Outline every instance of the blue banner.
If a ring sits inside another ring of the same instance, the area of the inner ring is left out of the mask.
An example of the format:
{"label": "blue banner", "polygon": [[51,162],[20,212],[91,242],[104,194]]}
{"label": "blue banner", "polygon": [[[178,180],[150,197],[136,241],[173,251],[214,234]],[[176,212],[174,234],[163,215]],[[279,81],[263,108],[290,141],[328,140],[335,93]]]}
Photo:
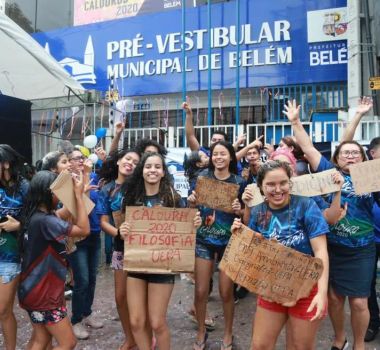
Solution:
{"label": "blue banner", "polygon": [[[207,6],[186,9],[186,35],[185,40],[186,60],[182,59],[182,30],[181,10],[176,10],[105,22],[34,34],[34,38],[51,53],[70,74],[87,88],[108,91],[112,79],[119,93],[125,96],[171,93],[182,91],[182,71],[186,71],[187,91],[206,90],[208,81],[207,70],[210,64],[212,71],[212,89],[236,88],[236,67],[240,63],[240,88],[338,81],[347,81],[347,25],[346,0],[329,0],[309,1],[303,0],[275,1],[241,0],[240,58],[237,57],[237,35],[235,2],[212,4],[211,42],[207,28]],[[211,61],[208,60],[208,48],[211,43],[212,50]]]}

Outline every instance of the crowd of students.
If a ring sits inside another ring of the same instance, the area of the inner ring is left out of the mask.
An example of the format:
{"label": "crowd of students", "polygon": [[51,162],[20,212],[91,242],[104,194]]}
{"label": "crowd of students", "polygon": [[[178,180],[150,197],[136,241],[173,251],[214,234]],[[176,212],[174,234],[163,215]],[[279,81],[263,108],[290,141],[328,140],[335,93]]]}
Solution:
{"label": "crowd of students", "polygon": [[[108,156],[102,149],[97,150],[103,164],[95,173],[94,165],[75,147],[47,154],[39,163],[39,170],[28,182],[22,174],[23,158],[8,145],[0,144],[0,320],[6,350],[15,350],[17,325],[13,310],[16,293],[21,307],[28,313],[33,331],[26,349],[74,349],[78,339],[89,338],[86,325],[95,329],[103,327],[103,322],[94,317],[92,310],[96,284],[96,275],[100,257],[100,231],[113,238],[111,263],[114,273],[116,307],[125,338],[119,349],[126,350],[170,349],[170,332],[166,316],[175,281],[175,275],[127,272],[123,271],[124,239],[131,233],[131,224],[125,221],[124,214],[126,206],[162,206],[172,208],[197,207],[199,211],[193,220],[196,231],[194,278],[194,305],[190,312],[199,327],[193,343],[193,350],[206,349],[210,319],[207,310],[208,298],[213,281],[214,267],[222,258],[231,235],[239,233],[242,223],[267,238],[303,253],[320,258],[324,266],[323,274],[308,296],[291,304],[279,304],[258,296],[253,322],[251,349],[274,349],[280,332],[285,326],[287,349],[314,349],[319,326],[323,318],[329,313],[335,336],[330,350],[349,349],[344,327],[344,304],[347,297],[350,307],[354,350],[364,350],[364,341],[374,340],[380,325],[376,293],[376,270],[380,244],[379,193],[355,194],[350,175],[350,166],[367,160],[366,151],[352,137],[361,118],[372,106],[371,99],[363,98],[358,104],[355,116],[329,161],[314,147],[299,118],[300,108],[295,101],[289,102],[284,111],[292,125],[294,136],[284,137],[275,151],[272,145],[264,144],[262,136],[243,147],[244,135],[233,144],[228,142],[228,135],[216,130],[210,139],[210,148],[202,147],[196,139],[191,108],[187,102],[182,105],[186,113],[186,139],[192,152],[186,156],[184,166],[191,187],[186,202],[175,190],[165,162],[166,148],[152,140],[140,140],[135,148],[117,150],[123,127],[119,122]],[[199,176],[238,185],[240,195],[231,203],[230,213],[197,205],[196,181]],[[305,197],[291,194],[292,177],[319,171],[336,169],[331,178],[341,190],[328,196]],[[220,350],[233,350],[234,283],[223,271],[219,271],[218,280],[224,318],[224,330]],[[77,210],[75,217],[61,203],[49,187],[63,170],[71,173]],[[74,285],[70,320],[63,293],[69,265]],[[376,137],[369,146],[369,156],[374,159],[380,158],[380,137]],[[256,183],[265,201],[258,205],[249,207],[255,194],[248,184]],[[87,194],[96,205],[89,215],[84,211],[83,194]]]}

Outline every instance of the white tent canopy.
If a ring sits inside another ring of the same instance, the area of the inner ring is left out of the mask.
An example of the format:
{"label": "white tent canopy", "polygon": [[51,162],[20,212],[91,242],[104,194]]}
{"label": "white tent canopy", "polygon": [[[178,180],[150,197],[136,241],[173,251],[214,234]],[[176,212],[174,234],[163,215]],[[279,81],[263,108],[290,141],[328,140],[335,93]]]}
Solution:
{"label": "white tent canopy", "polygon": [[6,95],[28,100],[32,100],[67,96],[70,89],[76,93],[83,93],[84,88],[65,71],[53,57],[49,54],[28,34],[4,14],[0,12],[0,45],[1,49],[0,60],[0,93]]}

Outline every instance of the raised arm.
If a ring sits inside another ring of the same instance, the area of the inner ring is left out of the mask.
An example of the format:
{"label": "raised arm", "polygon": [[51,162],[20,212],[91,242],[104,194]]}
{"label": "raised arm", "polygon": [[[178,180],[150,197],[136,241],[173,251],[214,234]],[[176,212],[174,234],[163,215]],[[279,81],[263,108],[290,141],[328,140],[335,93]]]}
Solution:
{"label": "raised arm", "polygon": [[73,177],[75,198],[77,207],[77,216],[71,231],[70,236],[88,236],[90,233],[90,226],[88,217],[84,203],[83,198],[84,190],[84,186],[83,175],[81,172],[77,177]]}
{"label": "raised arm", "polygon": [[116,123],[115,126],[115,134],[110,147],[109,154],[110,154],[118,150],[119,142],[124,129],[124,123],[120,121],[121,122]]}
{"label": "raised arm", "polygon": [[236,152],[239,148],[242,143],[243,145],[246,141],[246,137],[247,138],[246,134],[242,134],[238,136],[236,140],[233,144],[233,146]]}
{"label": "raised arm", "polygon": [[354,116],[353,118],[345,129],[341,142],[346,141],[352,141],[357,127],[362,117],[372,108],[373,104],[372,98],[370,97],[362,97],[364,98],[358,100],[358,106],[356,107],[356,111]]}
{"label": "raised arm", "polygon": [[309,136],[305,130],[299,118],[300,106],[297,106],[296,99],[292,101],[288,101],[288,105],[284,105],[285,109],[284,113],[292,125],[293,131],[297,142],[306,156],[311,166],[314,171],[318,168],[322,155],[314,146]]}
{"label": "raised arm", "polygon": [[193,151],[198,151],[200,147],[200,145],[195,135],[195,132],[193,122],[193,116],[191,108],[188,102],[183,102],[182,106],[186,113],[185,128],[186,138],[188,147]]}
{"label": "raised arm", "polygon": [[241,149],[240,151],[236,152],[236,157],[238,161],[245,157],[247,153],[251,148],[255,147],[262,148],[263,144],[262,145],[262,140],[264,136],[265,135],[261,135],[261,136]]}

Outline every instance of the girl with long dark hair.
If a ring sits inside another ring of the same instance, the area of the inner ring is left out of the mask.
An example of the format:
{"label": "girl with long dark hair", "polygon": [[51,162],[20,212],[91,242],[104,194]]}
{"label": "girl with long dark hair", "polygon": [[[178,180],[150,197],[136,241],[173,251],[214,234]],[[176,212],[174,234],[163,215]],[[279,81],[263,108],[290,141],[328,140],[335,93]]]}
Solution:
{"label": "girl with long dark hair", "polygon": [[55,212],[59,199],[51,192],[50,187],[57,175],[49,171],[40,171],[32,179],[24,212],[22,232],[24,234],[23,241],[22,271],[18,293],[20,306],[28,312],[33,328],[33,335],[28,345],[29,349],[45,349],[54,337],[58,344],[58,348],[74,349],[76,345],[76,339],[70,321],[67,317],[64,295],[64,288],[67,272],[66,249],[68,237],[86,236],[90,233],[89,223],[83,200],[83,177],[81,173],[78,177],[73,178],[75,199],[77,207],[77,217],[73,224],[59,218]]}
{"label": "girl with long dark hair", "polygon": [[100,176],[104,184],[99,194],[96,212],[101,216],[100,220],[102,229],[106,234],[111,235],[114,239],[114,250],[112,256],[112,267],[114,271],[115,295],[116,306],[126,339],[120,347],[120,350],[134,349],[135,343],[129,322],[126,288],[126,282],[127,274],[123,270],[124,243],[119,234],[119,228],[124,219],[124,215],[121,209],[122,200],[125,189],[121,189],[128,176],[131,176],[140,160],[140,154],[135,150],[130,150],[116,151],[111,154],[109,159],[104,162],[100,171]]}
{"label": "girl with long dark hair", "polygon": [[[166,274],[134,273],[129,272],[127,278],[127,297],[129,313],[132,331],[139,350],[150,350],[152,347],[151,329],[154,333],[157,340],[157,345],[160,350],[170,350],[170,333],[166,318],[167,309],[174,286],[174,274]],[[143,205],[149,207],[160,206],[174,208],[179,208],[184,207],[181,197],[174,189],[163,157],[157,153],[148,153],[143,155],[140,163],[136,168],[133,174],[126,180],[125,184],[126,190],[123,205],[123,210],[128,206]],[[123,237],[127,237],[131,230],[130,223],[124,222],[120,227],[120,232]],[[199,227],[200,223],[200,218],[198,214],[194,220],[195,227]]]}
{"label": "girl with long dark hair", "polygon": [[[205,322],[207,302],[209,291],[209,281],[213,274],[216,255],[218,262],[222,257],[225,249],[228,243],[231,233],[230,229],[234,218],[240,215],[241,205],[238,198],[230,206],[234,210],[235,214],[226,213],[218,210],[214,210],[206,207],[200,207],[202,222],[201,227],[197,230],[196,245],[195,280],[195,300],[196,314],[198,322],[198,330],[197,339],[194,344],[194,350],[201,350],[205,348],[208,335],[205,326]],[[224,141],[220,141],[212,145],[210,151],[211,153],[209,167],[198,176],[204,176],[216,180],[241,185],[241,193],[244,181],[241,177],[237,176],[237,164],[235,151],[232,145]],[[225,323],[224,334],[222,341],[222,349],[231,349],[233,337],[232,334],[234,307],[233,284],[232,280],[221,270],[219,273],[219,289],[223,304],[224,316]],[[194,191],[188,198],[188,202],[192,207],[196,202],[196,192]]]}

